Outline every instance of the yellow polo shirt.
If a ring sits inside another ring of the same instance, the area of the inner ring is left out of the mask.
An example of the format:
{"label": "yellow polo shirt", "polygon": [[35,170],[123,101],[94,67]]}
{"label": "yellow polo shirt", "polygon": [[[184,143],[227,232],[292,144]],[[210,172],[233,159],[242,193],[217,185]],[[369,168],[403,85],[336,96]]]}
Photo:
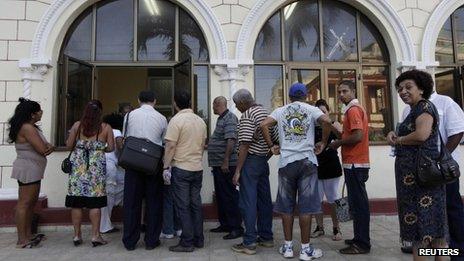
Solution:
{"label": "yellow polo shirt", "polygon": [[205,123],[202,118],[201,118],[195,114],[192,109],[185,109],[178,112],[171,120],[168,125],[165,137],[166,140],[173,141],[177,143],[173,160],[171,165],[178,168],[189,171],[199,171],[203,169],[202,164],[202,160],[205,142],[207,135],[207,128]]}

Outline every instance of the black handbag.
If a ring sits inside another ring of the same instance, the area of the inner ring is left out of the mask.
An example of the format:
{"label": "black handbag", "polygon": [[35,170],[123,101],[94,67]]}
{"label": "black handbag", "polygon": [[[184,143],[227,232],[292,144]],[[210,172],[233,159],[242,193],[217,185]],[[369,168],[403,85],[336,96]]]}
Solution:
{"label": "black handbag", "polygon": [[62,161],[61,166],[61,170],[66,174],[70,174],[72,170],[72,163],[70,159],[71,155],[74,150],[77,143],[78,137],[80,134],[80,126],[81,128],[80,124],[77,131],[77,137],[76,135],[75,141],[73,147],[66,158]]}
{"label": "black handbag", "polygon": [[[425,154],[421,147],[419,150],[417,156],[416,180],[418,185],[425,188],[438,186],[454,182],[460,177],[460,172],[458,163],[453,159],[450,153],[446,147],[441,136],[439,129],[438,129],[438,133],[440,138],[440,154],[438,158],[434,159]],[[432,106],[436,117],[438,117],[438,114],[434,106]],[[438,128],[438,126],[438,124],[434,125]]]}
{"label": "black handbag", "polygon": [[121,152],[118,159],[118,164],[123,168],[127,170],[132,170],[150,175],[156,174],[160,171],[161,167],[162,160],[164,152],[164,148],[154,143],[147,139],[139,138],[130,136],[126,138],[128,130],[128,124],[129,120],[130,112],[128,112],[125,126],[124,139],[124,144]]}

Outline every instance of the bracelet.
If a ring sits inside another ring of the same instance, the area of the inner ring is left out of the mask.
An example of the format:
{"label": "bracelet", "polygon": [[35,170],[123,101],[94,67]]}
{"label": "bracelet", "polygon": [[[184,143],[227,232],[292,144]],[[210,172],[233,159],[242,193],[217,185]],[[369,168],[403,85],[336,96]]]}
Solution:
{"label": "bracelet", "polygon": [[398,137],[398,145],[402,146],[403,144],[402,145],[403,136],[399,136],[401,137]]}

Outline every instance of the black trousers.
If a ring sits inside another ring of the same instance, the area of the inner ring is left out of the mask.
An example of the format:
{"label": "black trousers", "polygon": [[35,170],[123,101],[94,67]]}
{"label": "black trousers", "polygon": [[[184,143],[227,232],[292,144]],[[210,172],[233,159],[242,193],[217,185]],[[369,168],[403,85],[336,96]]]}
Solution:
{"label": "black trousers", "polygon": [[200,194],[202,185],[202,171],[188,171],[174,167],[172,170],[171,186],[173,186],[175,208],[179,218],[182,230],[180,245],[187,247],[204,244],[203,225],[202,203]]}
{"label": "black trousers", "polygon": [[446,185],[446,202],[448,221],[450,238],[449,247],[452,248],[460,248],[460,257],[451,256],[451,260],[464,260],[464,208],[461,196],[459,190],[459,180],[454,182]]}
{"label": "black trousers", "polygon": [[126,170],[124,184],[124,196],[123,207],[124,211],[123,222],[124,227],[122,240],[125,247],[130,248],[135,247],[140,237],[142,202],[143,198],[145,198],[145,220],[146,230],[144,239],[146,246],[153,247],[158,242],[162,227],[163,213],[163,184],[162,175],[158,174],[154,175],[148,175],[130,170]]}
{"label": "black trousers", "polygon": [[239,194],[232,182],[232,179],[235,172],[236,166],[229,166],[229,173],[223,173],[220,167],[213,167],[212,171],[214,179],[214,184],[217,203],[218,213],[219,225],[230,232],[234,231],[241,232],[243,229],[241,225],[242,221],[240,210],[238,206]]}

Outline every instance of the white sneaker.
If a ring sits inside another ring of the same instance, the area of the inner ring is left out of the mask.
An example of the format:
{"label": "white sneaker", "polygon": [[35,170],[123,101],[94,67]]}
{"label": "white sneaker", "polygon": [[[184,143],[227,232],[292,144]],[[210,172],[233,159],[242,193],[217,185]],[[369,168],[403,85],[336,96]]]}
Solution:
{"label": "white sneaker", "polygon": [[293,258],[294,256],[293,249],[293,245],[282,244],[280,248],[279,249],[279,253],[285,258]]}
{"label": "white sneaker", "polygon": [[182,232],[182,230],[177,230],[175,233],[176,236],[179,237],[181,236]]}
{"label": "white sneaker", "polygon": [[323,256],[322,250],[320,249],[315,248],[311,246],[305,248],[300,251],[300,260],[302,260],[306,261],[315,259],[319,258]]}
{"label": "white sneaker", "polygon": [[174,237],[174,235],[172,234],[167,234],[161,233],[160,235],[160,239],[173,239]]}

